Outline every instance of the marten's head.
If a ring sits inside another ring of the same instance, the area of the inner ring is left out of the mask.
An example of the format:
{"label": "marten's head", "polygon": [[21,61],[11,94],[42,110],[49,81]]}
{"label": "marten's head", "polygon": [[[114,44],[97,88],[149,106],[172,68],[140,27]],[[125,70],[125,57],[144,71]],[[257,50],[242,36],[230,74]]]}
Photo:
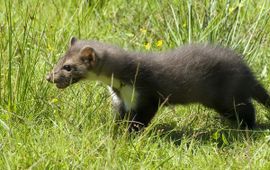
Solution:
{"label": "marten's head", "polygon": [[54,83],[55,83],[58,88],[65,88],[69,86],[69,85],[77,82],[82,79],[86,78],[89,71],[93,69],[96,64],[96,54],[93,48],[92,48],[88,45],[84,43],[80,43],[75,37],[72,37],[70,41],[70,46],[68,50],[63,57],[60,58],[60,59],[54,68],[51,73],[48,74],[46,78],[49,82]]}

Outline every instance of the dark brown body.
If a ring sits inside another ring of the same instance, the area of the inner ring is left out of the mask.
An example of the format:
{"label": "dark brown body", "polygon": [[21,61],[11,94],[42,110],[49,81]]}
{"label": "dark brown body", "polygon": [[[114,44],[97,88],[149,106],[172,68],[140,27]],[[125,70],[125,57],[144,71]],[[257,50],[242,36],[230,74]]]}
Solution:
{"label": "dark brown body", "polygon": [[[243,127],[254,128],[255,124],[255,111],[251,99],[253,98],[268,107],[269,96],[266,91],[255,78],[250,70],[244,62],[241,57],[229,49],[214,46],[204,45],[187,45],[174,50],[162,53],[144,53],[128,52],[116,47],[93,41],[79,41],[72,39],[70,48],[62,60],[58,64],[54,72],[49,76],[48,80],[53,81],[51,76],[57,77],[67,59],[85,56],[82,49],[86,46],[91,47],[92,51],[88,55],[93,56],[89,62],[92,62],[83,73],[90,72],[98,78],[103,76],[110,78],[113,74],[113,78],[121,82],[121,86],[113,86],[112,90],[117,100],[115,106],[123,119],[127,113],[131,113],[130,118],[133,122],[132,125],[136,125],[141,124],[147,126],[157,111],[158,107],[161,103],[172,104],[177,104],[200,103],[210,108],[214,109],[222,115],[232,120],[237,120]],[[122,89],[125,85],[135,88],[136,94],[136,101],[128,107]],[[78,77],[78,73],[75,73],[76,68],[69,79],[70,83],[76,82],[84,78],[92,79],[83,74]],[[55,78],[54,83],[60,79]],[[68,81],[64,84],[68,87]]]}

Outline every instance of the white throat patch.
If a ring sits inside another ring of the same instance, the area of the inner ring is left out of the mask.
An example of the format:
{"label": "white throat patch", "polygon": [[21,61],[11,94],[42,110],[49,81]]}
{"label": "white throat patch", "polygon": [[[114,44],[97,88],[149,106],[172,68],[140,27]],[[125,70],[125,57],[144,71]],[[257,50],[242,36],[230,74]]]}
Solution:
{"label": "white throat patch", "polygon": [[126,109],[129,110],[136,107],[137,99],[138,95],[132,86],[131,86],[125,85],[127,86],[123,86],[120,90],[120,96],[124,102]]}
{"label": "white throat patch", "polygon": [[[137,99],[138,95],[134,87],[130,85],[126,85],[121,83],[119,80],[114,78],[113,73],[111,77],[109,77],[102,75],[97,75],[94,73],[90,72],[88,73],[88,77],[87,79],[91,81],[100,81],[108,85],[109,86],[109,90],[112,95],[112,99],[114,100],[120,100],[118,99],[117,98],[117,94],[114,93],[112,89],[112,87],[118,90],[120,94],[119,95],[121,96],[119,96],[124,103],[125,105],[126,110],[129,110],[136,107]],[[118,102],[120,101],[116,101]]]}

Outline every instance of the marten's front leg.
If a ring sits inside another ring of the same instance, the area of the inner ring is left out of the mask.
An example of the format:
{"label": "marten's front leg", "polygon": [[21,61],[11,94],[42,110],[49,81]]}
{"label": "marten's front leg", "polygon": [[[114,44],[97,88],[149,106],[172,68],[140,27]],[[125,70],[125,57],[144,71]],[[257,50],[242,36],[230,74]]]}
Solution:
{"label": "marten's front leg", "polygon": [[109,86],[109,90],[112,100],[112,104],[115,120],[123,120],[125,118],[126,114],[128,111],[125,106],[125,104],[123,100],[122,100],[118,91],[110,87]]}
{"label": "marten's front leg", "polygon": [[112,98],[112,103],[115,113],[116,111],[116,117],[115,115],[116,120],[121,120],[128,121],[129,127],[129,131],[138,131],[142,129],[148,125],[156,113],[158,108],[158,99],[143,95],[139,95],[137,99],[136,104],[131,108],[127,108],[128,104],[125,104],[125,101],[121,98],[120,93],[117,89],[109,88],[110,93]]}
{"label": "marten's front leg", "polygon": [[135,108],[131,110],[130,117],[129,121],[130,119],[129,131],[138,131],[142,129],[147,126],[155,115],[158,109],[158,102],[157,102],[154,100],[142,100],[138,102],[136,107]]}

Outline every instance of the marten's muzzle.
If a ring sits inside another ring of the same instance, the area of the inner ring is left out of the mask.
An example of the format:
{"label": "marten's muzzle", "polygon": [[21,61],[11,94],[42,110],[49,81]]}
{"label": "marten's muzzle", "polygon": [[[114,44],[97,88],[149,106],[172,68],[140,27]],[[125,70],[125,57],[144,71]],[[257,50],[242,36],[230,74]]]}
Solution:
{"label": "marten's muzzle", "polygon": [[52,79],[51,76],[52,78],[51,73],[50,73],[46,75],[46,80],[51,83],[53,83]]}
{"label": "marten's muzzle", "polygon": [[63,75],[50,73],[46,76],[46,80],[51,83],[53,83],[57,86],[56,87],[61,89],[65,88],[74,83],[78,82],[81,79],[79,78],[73,78],[70,76],[67,77]]}

